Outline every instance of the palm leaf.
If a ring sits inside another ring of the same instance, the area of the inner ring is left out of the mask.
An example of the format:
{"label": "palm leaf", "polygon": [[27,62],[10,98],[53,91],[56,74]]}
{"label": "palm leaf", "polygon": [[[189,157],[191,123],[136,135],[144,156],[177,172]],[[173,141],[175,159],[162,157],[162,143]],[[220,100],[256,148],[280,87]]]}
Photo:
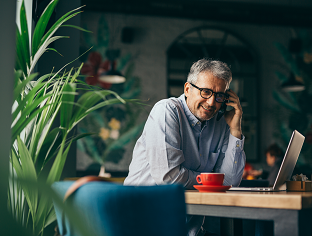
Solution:
{"label": "palm leaf", "polygon": [[87,30],[81,27],[73,25],[61,25],[61,27],[68,27],[77,29],[84,32],[91,33],[93,32],[88,30]]}
{"label": "palm leaf", "polygon": [[33,55],[33,60],[31,61],[31,65],[29,71],[29,73],[31,73],[40,57],[41,57],[43,53],[47,51],[47,46],[51,43],[59,39],[64,38],[70,38],[67,36],[54,36],[56,37],[52,37],[45,41],[36,52],[34,56]]}
{"label": "palm leaf", "polygon": [[59,180],[61,176],[68,152],[71,145],[71,144],[68,145],[64,152],[63,152],[65,144],[65,141],[63,141],[60,149],[57,155],[50,171],[47,180],[47,184],[50,185],[54,182]]}
{"label": "palm leaf", "polygon": [[[105,16],[101,16],[100,21],[99,19],[99,24],[97,38],[98,48],[101,49],[106,49],[108,47],[109,43],[109,34],[110,34],[108,25],[104,17]],[[103,51],[102,53],[104,53]]]}
{"label": "palm leaf", "polygon": [[[19,154],[19,158],[21,165],[22,171],[22,175],[18,177],[25,179],[27,179],[35,181],[37,180],[37,176],[33,161],[31,157],[27,148],[18,135],[17,138]],[[29,207],[33,218],[35,217],[35,215],[37,208],[38,196],[38,192],[34,191],[30,191],[27,187],[23,187],[23,190]]]}
{"label": "palm leaf", "polygon": [[26,76],[28,71],[27,69],[27,65],[26,60],[27,55],[25,55],[25,52],[23,46],[23,40],[21,35],[17,27],[16,32],[16,51],[17,55],[16,57],[18,68],[17,66],[16,70],[20,70],[19,69],[23,71]]}
{"label": "palm leaf", "polygon": [[137,88],[132,90],[131,90],[127,92],[121,94],[121,98],[122,97],[125,99],[131,99],[139,96],[141,92],[141,88]]}
{"label": "palm leaf", "polygon": [[[121,102],[124,103],[124,100],[116,93],[112,91],[108,90],[103,90],[101,91],[86,92],[79,98],[73,111],[73,115],[71,123],[71,127],[75,126],[76,124],[88,114],[94,110],[104,106]],[[118,100],[112,99],[107,101],[105,97],[109,95],[113,95],[118,98],[116,99]],[[97,103],[102,100],[106,100],[106,101],[103,102],[99,104],[97,104]]]}
{"label": "palm leaf", "polygon": [[292,71],[293,71],[295,75],[300,76],[300,71],[295,60],[291,54],[285,47],[285,46],[280,43],[275,43],[275,45],[282,55],[285,61],[290,67]]}
{"label": "palm leaf", "polygon": [[286,108],[296,112],[300,112],[300,109],[298,105],[291,101],[287,98],[281,93],[278,91],[273,91],[273,96],[275,99],[276,100],[282,105]]}
{"label": "palm leaf", "polygon": [[127,63],[130,61],[131,57],[131,53],[129,53],[127,54],[118,60],[117,69],[119,71],[123,70]]}
{"label": "palm leaf", "polygon": [[15,99],[16,98],[20,95],[21,95],[25,88],[28,83],[36,77],[37,77],[38,73],[34,73],[27,77],[27,78],[17,85],[15,87],[13,91],[13,95]]}
{"label": "palm leaf", "polygon": [[66,84],[63,89],[63,93],[61,103],[62,101],[62,104],[60,110],[60,121],[61,127],[67,128],[70,124],[70,121],[72,117],[73,106],[75,98],[76,93],[76,85],[73,83],[69,83],[71,84]]}
{"label": "palm leaf", "polygon": [[34,56],[39,48],[40,47],[40,43],[44,33],[46,30],[47,25],[54,10],[58,2],[58,0],[52,0],[45,9],[39,19],[34,30],[32,44],[32,56]]}
{"label": "palm leaf", "polygon": [[[75,9],[70,11],[65,14],[54,23],[45,35],[41,38],[39,46],[41,45],[51,37],[62,24],[78,14],[82,12],[75,12],[76,11],[83,7],[79,7]],[[73,13],[74,11],[75,13]]]}
{"label": "palm leaf", "polygon": [[89,154],[90,152],[91,158],[92,158],[102,165],[103,163],[104,165],[104,163],[101,157],[98,152],[97,147],[96,149],[96,145],[92,137],[84,137],[86,138],[82,139],[82,142],[86,144],[87,145],[85,145],[88,152]]}
{"label": "palm leaf", "polygon": [[103,157],[103,158],[105,162],[105,158],[111,151],[116,150],[122,148],[136,137],[140,134],[144,127],[145,123],[142,123],[138,125],[133,127],[125,133],[122,135],[116,140],[106,147]]}
{"label": "palm leaf", "polygon": [[29,115],[26,120],[26,115],[22,120],[21,118],[21,122],[15,124],[12,128],[12,139],[11,137],[12,144],[16,138],[15,137],[23,131],[27,125],[31,122],[33,118],[45,109],[45,107],[38,109]]}
{"label": "palm leaf", "polygon": [[41,173],[40,172],[43,168],[44,167],[46,162],[50,159],[51,153],[54,153],[58,146],[61,144],[62,140],[60,129],[58,127],[54,129],[45,137],[41,147],[35,160],[36,160],[36,167],[37,173]]}
{"label": "palm leaf", "polygon": [[28,68],[29,68],[30,62],[30,55],[29,46],[30,48],[29,39],[28,28],[27,24],[25,6],[24,0],[23,1],[20,10],[20,19],[21,35],[23,51],[24,51],[23,55],[25,55],[25,62]]}

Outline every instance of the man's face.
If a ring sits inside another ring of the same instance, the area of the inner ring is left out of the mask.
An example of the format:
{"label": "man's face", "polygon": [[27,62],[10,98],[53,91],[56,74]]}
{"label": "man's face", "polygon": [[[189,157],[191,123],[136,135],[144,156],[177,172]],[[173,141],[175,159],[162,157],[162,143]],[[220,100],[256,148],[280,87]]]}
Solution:
{"label": "man's face", "polygon": [[[191,112],[201,121],[209,120],[218,112],[222,104],[215,101],[215,93],[209,99],[205,99],[201,97],[200,92],[201,91],[194,87],[189,83],[187,82],[184,87],[184,91],[186,98],[186,102]],[[212,90],[215,92],[221,92],[225,93],[226,89],[226,84],[224,80],[215,77],[209,72],[202,72],[198,75],[198,79],[195,85],[200,88],[207,88]]]}

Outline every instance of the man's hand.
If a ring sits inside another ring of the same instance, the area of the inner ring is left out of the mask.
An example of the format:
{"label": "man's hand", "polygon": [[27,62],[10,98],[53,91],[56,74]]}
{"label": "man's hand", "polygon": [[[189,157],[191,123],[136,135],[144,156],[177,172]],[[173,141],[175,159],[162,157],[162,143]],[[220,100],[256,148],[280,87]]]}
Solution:
{"label": "man's hand", "polygon": [[239,100],[239,98],[231,89],[227,91],[227,93],[230,97],[227,99],[231,102],[226,103],[227,106],[231,106],[235,109],[225,112],[224,118],[228,125],[229,125],[231,134],[239,139],[243,138],[242,137],[242,134],[241,123],[243,111]]}

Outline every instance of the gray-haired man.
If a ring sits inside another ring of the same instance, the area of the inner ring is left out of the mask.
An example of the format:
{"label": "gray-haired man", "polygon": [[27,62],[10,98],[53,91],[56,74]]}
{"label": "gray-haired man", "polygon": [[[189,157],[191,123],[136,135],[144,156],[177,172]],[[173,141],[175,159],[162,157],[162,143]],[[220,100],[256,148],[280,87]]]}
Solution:
{"label": "gray-haired man", "polygon": [[[129,168],[129,174],[124,183],[126,185],[151,185],[169,183],[182,183],[186,189],[193,189],[193,185],[197,185],[196,176],[202,172],[216,172],[225,173],[224,185],[239,186],[245,164],[245,154],[243,150],[244,140],[241,129],[242,109],[238,97],[232,90],[228,90],[232,78],[232,74],[228,66],[221,61],[202,59],[193,64],[184,87],[184,93],[178,98],[172,98],[161,100],[155,104],[148,118],[141,136],[138,140],[133,152],[133,158]],[[204,217],[189,217],[189,235],[200,235]],[[223,103],[234,108],[230,111],[226,111],[219,121],[216,116]]]}

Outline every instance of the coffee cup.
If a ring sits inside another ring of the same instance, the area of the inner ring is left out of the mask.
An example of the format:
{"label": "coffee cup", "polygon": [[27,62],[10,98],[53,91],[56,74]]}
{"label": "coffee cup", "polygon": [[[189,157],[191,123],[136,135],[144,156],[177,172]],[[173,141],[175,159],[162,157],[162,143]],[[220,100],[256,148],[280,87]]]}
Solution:
{"label": "coffee cup", "polygon": [[196,180],[199,184],[206,185],[215,186],[219,186],[223,185],[224,179],[225,174],[223,173],[202,173],[199,175],[197,175]]}

